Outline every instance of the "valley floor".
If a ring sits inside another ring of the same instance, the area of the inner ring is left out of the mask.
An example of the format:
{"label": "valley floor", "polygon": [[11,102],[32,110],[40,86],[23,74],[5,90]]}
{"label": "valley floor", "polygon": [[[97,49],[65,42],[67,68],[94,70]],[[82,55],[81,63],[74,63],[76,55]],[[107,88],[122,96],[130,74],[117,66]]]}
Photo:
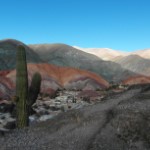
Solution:
{"label": "valley floor", "polygon": [[62,113],[50,120],[33,125],[28,128],[21,130],[13,130],[12,132],[0,137],[0,149],[3,150],[150,150],[150,137],[149,133],[150,129],[150,86],[146,86],[142,87],[138,87],[133,87],[126,91],[119,94],[113,96],[109,96],[103,101],[93,105],[84,107],[84,108],[77,110],[71,110],[67,112]]}

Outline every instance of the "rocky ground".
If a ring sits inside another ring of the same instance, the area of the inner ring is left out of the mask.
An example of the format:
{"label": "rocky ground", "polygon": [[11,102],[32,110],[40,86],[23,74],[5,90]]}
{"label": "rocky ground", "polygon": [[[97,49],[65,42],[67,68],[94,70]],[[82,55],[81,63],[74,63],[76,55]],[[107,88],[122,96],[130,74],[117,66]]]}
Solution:
{"label": "rocky ground", "polygon": [[[130,87],[127,91],[121,92],[117,94],[111,94],[106,97],[92,105],[84,101],[85,103],[84,107],[77,109],[67,109],[67,112],[61,105],[61,112],[51,119],[43,122],[35,123],[31,123],[30,127],[20,130],[15,129],[1,136],[0,140],[1,150],[41,150],[150,150],[150,137],[149,133],[150,127],[150,85],[145,86],[141,86]],[[76,101],[76,103],[68,108],[78,106]]]}
{"label": "rocky ground", "polygon": [[[30,123],[30,125],[35,124],[39,122],[45,121],[51,119],[57,115],[63,112],[66,112],[73,109],[80,109],[85,106],[91,105],[100,101],[101,101],[106,94],[104,92],[100,91],[69,91],[63,90],[65,91],[59,91],[56,93],[54,98],[51,98],[49,95],[45,94],[39,95],[37,99],[35,104],[32,107],[35,113],[29,117]],[[9,131],[9,129],[14,129],[15,127],[15,123],[16,121],[14,113],[15,104],[10,100],[1,100],[0,103],[0,131]]]}

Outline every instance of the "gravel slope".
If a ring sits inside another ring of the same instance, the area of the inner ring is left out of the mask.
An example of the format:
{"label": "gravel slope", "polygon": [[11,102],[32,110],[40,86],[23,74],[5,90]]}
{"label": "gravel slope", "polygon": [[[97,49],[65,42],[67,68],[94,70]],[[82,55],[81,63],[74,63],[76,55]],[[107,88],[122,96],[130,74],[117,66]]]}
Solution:
{"label": "gravel slope", "polygon": [[30,127],[23,130],[15,130],[11,133],[1,137],[0,140],[1,150],[31,150],[94,150],[149,150],[150,138],[147,131],[150,129],[149,121],[150,123],[149,109],[150,111],[150,94],[149,87],[145,88],[137,87],[139,88],[132,88],[126,92],[114,95],[110,95],[107,99],[100,103],[86,107],[80,110],[73,110],[59,115],[53,119]]}

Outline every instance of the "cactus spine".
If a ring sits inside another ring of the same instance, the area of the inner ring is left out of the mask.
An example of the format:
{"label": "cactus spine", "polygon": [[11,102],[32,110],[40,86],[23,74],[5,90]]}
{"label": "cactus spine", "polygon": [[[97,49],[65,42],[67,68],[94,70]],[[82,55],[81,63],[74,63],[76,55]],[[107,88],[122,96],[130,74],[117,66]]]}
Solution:
{"label": "cactus spine", "polygon": [[26,55],[25,48],[23,46],[19,45],[17,49],[17,53],[16,72],[16,93],[17,97],[16,108],[16,116],[17,120],[16,124],[17,128],[22,128],[26,126],[28,126],[28,112],[27,107],[28,91],[28,77],[27,70]]}

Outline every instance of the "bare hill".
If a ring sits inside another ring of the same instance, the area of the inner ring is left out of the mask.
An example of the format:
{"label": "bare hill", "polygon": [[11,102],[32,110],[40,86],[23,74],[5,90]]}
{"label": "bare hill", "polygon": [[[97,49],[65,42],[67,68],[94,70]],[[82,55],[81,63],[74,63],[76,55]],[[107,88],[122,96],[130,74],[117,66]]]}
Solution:
{"label": "bare hill", "polygon": [[145,76],[150,76],[150,61],[149,59],[145,59],[137,55],[128,55],[130,56],[122,57],[118,58],[115,60],[114,61],[119,64],[126,69],[130,70],[138,74],[147,75]]}
{"label": "bare hill", "polygon": [[105,61],[94,55],[87,53],[75,48],[68,45],[62,44],[40,44],[38,45],[29,45],[30,48],[34,50],[38,55],[39,53],[40,58],[49,63],[61,66],[66,66],[73,67],[94,72],[100,75],[107,80],[112,81],[119,81],[125,77],[125,76],[129,76],[135,74],[132,72],[122,68],[119,64],[113,62],[107,61]]}
{"label": "bare hill", "polygon": [[24,46],[26,50],[27,56],[27,62],[37,63],[42,62],[43,62],[38,55],[39,54],[37,54],[31,49],[26,45],[23,43],[19,41],[11,39],[7,39],[5,40],[1,40],[0,43],[0,70],[5,70],[14,69],[16,65],[16,50],[18,45],[24,45]]}
{"label": "bare hill", "polygon": [[92,54],[95,54],[93,55],[97,56],[102,59],[105,60],[109,61],[110,59],[110,61],[114,58],[120,56],[125,56],[126,54],[127,53],[115,50],[108,48],[84,48],[76,47],[78,48],[85,52]]}

